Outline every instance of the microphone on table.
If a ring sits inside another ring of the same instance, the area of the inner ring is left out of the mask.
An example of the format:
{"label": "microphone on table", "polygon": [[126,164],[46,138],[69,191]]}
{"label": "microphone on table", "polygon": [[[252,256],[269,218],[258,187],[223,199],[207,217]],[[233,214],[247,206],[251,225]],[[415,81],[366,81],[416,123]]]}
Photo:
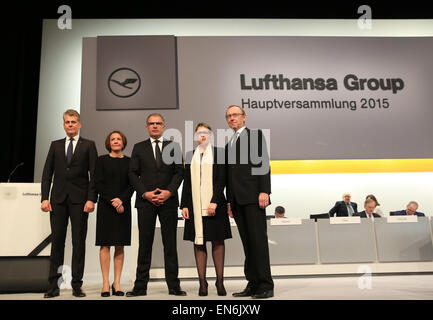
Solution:
{"label": "microphone on table", "polygon": [[14,173],[19,167],[24,165],[24,162],[19,163],[14,169],[13,169],[8,178],[7,184],[8,183],[10,183],[11,178]]}

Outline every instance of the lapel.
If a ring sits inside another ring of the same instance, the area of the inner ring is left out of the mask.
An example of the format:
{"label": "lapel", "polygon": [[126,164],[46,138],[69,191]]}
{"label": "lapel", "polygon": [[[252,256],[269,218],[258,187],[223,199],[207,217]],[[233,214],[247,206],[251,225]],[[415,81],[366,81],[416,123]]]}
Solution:
{"label": "lapel", "polygon": [[249,136],[249,130],[246,126],[245,128],[239,135],[236,141],[236,149],[239,149],[241,138],[245,140],[245,136],[246,136],[248,140]]}
{"label": "lapel", "polygon": [[65,164],[67,165],[66,153],[65,148],[66,141],[66,137],[58,141],[60,142],[59,145],[60,153],[61,151],[63,155],[62,159],[63,159]]}
{"label": "lapel", "polygon": [[81,135],[78,140],[74,151],[73,154],[71,161],[71,163],[74,162],[75,158],[76,160],[82,148],[82,145],[83,141],[81,137]]}
{"label": "lapel", "polygon": [[[150,161],[155,168],[156,170],[156,160],[152,144],[151,140],[150,139],[146,140],[145,149],[146,154],[149,154],[150,158]],[[162,155],[162,151],[164,150],[164,147],[171,141],[163,140],[162,144],[161,153]]]}

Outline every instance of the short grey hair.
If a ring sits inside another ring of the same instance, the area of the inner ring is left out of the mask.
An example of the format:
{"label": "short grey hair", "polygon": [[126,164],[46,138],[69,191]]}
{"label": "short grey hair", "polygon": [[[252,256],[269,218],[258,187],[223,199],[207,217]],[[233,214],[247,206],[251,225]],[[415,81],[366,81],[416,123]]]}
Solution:
{"label": "short grey hair", "polygon": [[230,105],[226,110],[226,115],[227,113],[227,112],[230,108],[235,107],[237,107],[241,109],[242,115],[246,115],[246,113],[244,109],[244,108],[241,107],[237,105]]}
{"label": "short grey hair", "polygon": [[376,201],[372,200],[374,199],[369,198],[365,200],[364,205],[365,206],[368,204],[373,202],[373,204],[374,202],[376,206]]}
{"label": "short grey hair", "polygon": [[406,205],[409,206],[412,204],[415,204],[417,207],[418,209],[419,206],[417,202],[415,201],[411,201]]}
{"label": "short grey hair", "polygon": [[149,118],[153,116],[157,116],[161,118],[163,121],[163,123],[165,123],[165,119],[164,118],[161,114],[157,113],[153,113],[149,115],[148,116],[146,119],[146,126],[148,123]]}

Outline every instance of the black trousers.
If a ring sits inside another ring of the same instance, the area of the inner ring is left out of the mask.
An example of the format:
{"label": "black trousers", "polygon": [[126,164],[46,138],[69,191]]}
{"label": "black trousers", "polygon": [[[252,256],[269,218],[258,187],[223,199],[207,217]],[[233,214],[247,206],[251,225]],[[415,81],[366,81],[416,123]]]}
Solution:
{"label": "black trousers", "polygon": [[274,285],[271,274],[269,252],[267,232],[266,216],[265,209],[260,209],[259,204],[240,205],[234,204],[233,216],[237,225],[243,246],[245,255],[244,271],[249,287],[258,292],[273,289]]}
{"label": "black trousers", "polygon": [[58,268],[64,264],[64,256],[65,240],[67,232],[68,220],[71,219],[71,227],[73,251],[72,254],[72,277],[71,286],[75,289],[81,288],[85,262],[85,254],[87,230],[88,213],[83,212],[84,204],[86,203],[72,204],[68,196],[63,203],[58,204],[52,203],[53,210],[50,214],[50,218],[52,242],[50,261],[49,281],[49,289],[54,289],[58,288],[58,281],[62,274],[62,270]]}
{"label": "black trousers", "polygon": [[154,206],[150,203],[146,203],[145,207],[137,208],[138,214],[139,243],[137,267],[136,274],[136,278],[134,286],[134,290],[140,290],[147,289],[147,284],[149,280],[149,272],[151,264],[152,250],[154,237],[156,218],[158,216],[161,227],[161,231],[164,253],[165,278],[169,289],[176,289],[180,287],[180,282],[178,275],[177,237],[177,206],[170,205],[166,204],[159,207]]}

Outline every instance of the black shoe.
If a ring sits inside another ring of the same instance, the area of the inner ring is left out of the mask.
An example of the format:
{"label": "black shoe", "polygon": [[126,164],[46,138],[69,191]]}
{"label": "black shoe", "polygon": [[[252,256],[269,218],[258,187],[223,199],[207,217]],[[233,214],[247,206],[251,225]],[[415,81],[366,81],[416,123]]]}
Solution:
{"label": "black shoe", "polygon": [[204,283],[204,284],[203,286],[201,281],[200,284],[198,295],[201,296],[207,296],[208,294],[208,284],[206,280]]}
{"label": "black shoe", "polygon": [[122,291],[116,291],[114,287],[114,285],[113,283],[111,288],[112,290],[112,294],[115,296],[124,296],[124,292]]}
{"label": "black shoe", "polygon": [[247,286],[243,291],[231,294],[234,296],[232,297],[246,297],[253,296],[255,294],[255,290],[253,290],[253,288]]}
{"label": "black shoe", "polygon": [[58,289],[51,289],[49,290],[44,294],[44,298],[52,298],[60,295],[60,290]]}
{"label": "black shoe", "polygon": [[185,291],[181,290],[180,286],[179,288],[171,289],[169,289],[169,295],[184,296],[188,295],[187,294]]}
{"label": "black shoe", "polygon": [[86,294],[81,290],[83,289],[79,288],[77,289],[73,289],[73,296],[81,298],[84,297],[86,297]]}
{"label": "black shoe", "polygon": [[220,282],[218,281],[215,283],[216,287],[218,296],[226,296],[227,294],[227,293],[222,281]]}
{"label": "black shoe", "polygon": [[272,288],[271,290],[268,290],[257,292],[254,294],[252,296],[253,299],[261,299],[270,298],[274,296],[274,292]]}
{"label": "black shoe", "polygon": [[101,292],[101,297],[110,297],[110,292],[108,291],[106,292]]}
{"label": "black shoe", "polygon": [[135,290],[134,288],[133,290],[126,293],[126,297],[130,297],[145,296],[147,295],[147,289]]}

